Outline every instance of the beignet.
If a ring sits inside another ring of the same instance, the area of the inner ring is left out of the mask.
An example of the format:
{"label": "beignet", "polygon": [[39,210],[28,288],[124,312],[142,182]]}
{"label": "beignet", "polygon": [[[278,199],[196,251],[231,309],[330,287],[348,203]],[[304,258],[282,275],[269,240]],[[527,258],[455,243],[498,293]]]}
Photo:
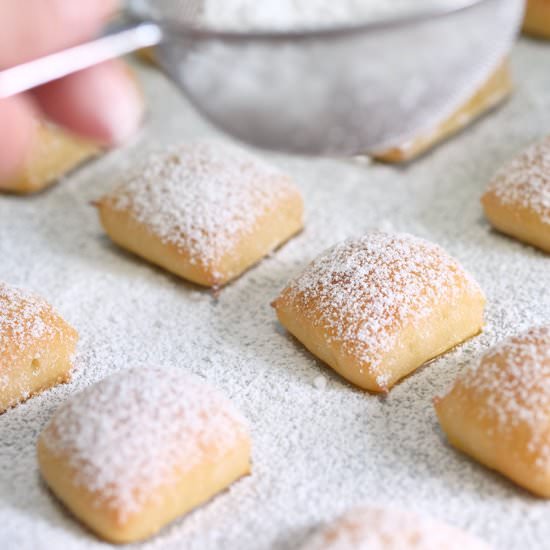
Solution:
{"label": "beignet", "polygon": [[104,539],[118,543],[137,541],[152,535],[168,523],[208,500],[250,471],[250,440],[244,420],[229,400],[195,376],[176,368],[134,368],[111,376],[76,395],[58,409],[39,437],[37,450],[41,474],[56,496],[84,523]]}
{"label": "beignet", "polygon": [[220,287],[235,278],[302,229],[303,223],[303,202],[299,192],[287,176],[246,152],[214,142],[202,141],[177,146],[150,157],[143,168],[115,190],[102,198],[98,204],[101,221],[108,235],[119,245],[156,264],[186,279],[203,286]]}
{"label": "beignet", "polygon": [[543,497],[550,497],[550,325],[531,329],[525,333],[506,340],[483,356],[477,368],[459,377],[448,394],[435,400],[435,408],[442,428],[452,445],[490,468],[498,471],[532,492]]}
{"label": "beignet", "polygon": [[3,184],[2,190],[18,194],[29,194],[38,192],[52,185],[65,175],[86,161],[98,155],[101,149],[98,145],[66,131],[50,123],[42,121],[37,123],[37,131],[33,145],[22,167],[15,176]]}
{"label": "beignet", "polygon": [[27,291],[12,287],[0,282],[0,413],[37,394],[51,387],[69,381],[72,368],[72,359],[78,338],[77,332],[63,320],[55,310],[44,300],[38,296]]}
{"label": "beignet", "polygon": [[550,136],[542,141],[530,146],[496,174],[482,198],[482,203],[486,216],[494,227],[502,232],[550,253]]}
{"label": "beignet", "polygon": [[485,299],[479,286],[467,272],[439,246],[407,234],[390,234],[375,232],[361,238],[348,240],[328,250],[287,286],[273,303],[280,323],[314,354],[351,382],[362,388],[376,392],[387,392],[396,382],[425,363],[480,332],[482,328]]}

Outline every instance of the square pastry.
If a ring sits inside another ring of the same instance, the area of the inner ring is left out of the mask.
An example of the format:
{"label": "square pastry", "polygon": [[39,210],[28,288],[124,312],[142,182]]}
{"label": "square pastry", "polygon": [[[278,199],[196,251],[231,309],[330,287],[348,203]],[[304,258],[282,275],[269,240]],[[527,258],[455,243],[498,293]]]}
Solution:
{"label": "square pastry", "polygon": [[42,121],[37,121],[37,128],[34,143],[21,169],[9,180],[3,183],[2,189],[9,192],[19,194],[29,194],[38,192],[51,186],[63,176],[70,172],[83,163],[99,155],[101,151],[100,146],[90,141],[70,133],[48,122]]}
{"label": "square pastry", "polygon": [[458,378],[448,394],[435,400],[435,408],[441,425],[451,444],[490,468],[498,471],[525,488],[542,497],[550,498],[550,326],[535,327],[518,336],[512,337],[498,345],[483,356],[477,367]]}
{"label": "square pastry", "polygon": [[148,537],[179,516],[202,504],[250,471],[250,441],[246,422],[230,401],[199,378],[182,369],[158,368],[132,368],[111,376],[75,395],[58,409],[39,437],[37,451],[41,474],[53,492],[77,518],[104,539],[117,543],[133,542]]}
{"label": "square pastry", "polygon": [[72,367],[72,358],[78,338],[77,332],[65,322],[45,300],[29,292],[0,283],[0,413],[38,393],[51,387],[69,380]]}
{"label": "square pastry", "polygon": [[494,227],[502,232],[550,253],[550,136],[542,141],[530,146],[496,174],[482,198],[482,203],[486,216]]}
{"label": "square pastry", "polygon": [[456,528],[431,518],[418,515],[410,511],[374,506],[364,506],[359,508],[351,509],[335,520],[314,532],[299,550],[490,550],[490,547],[480,540]]}
{"label": "square pastry", "polygon": [[273,303],[281,323],[314,354],[351,382],[362,388],[376,392],[386,392],[399,380],[425,363],[480,332],[482,328],[485,299],[480,287],[464,269],[439,246],[406,234],[393,235],[375,232],[358,239],[348,240],[330,249],[313,262],[305,271],[288,285]]}
{"label": "square pastry", "polygon": [[202,141],[177,146],[150,157],[143,168],[98,202],[101,221],[107,233],[119,245],[156,264],[192,282],[209,287],[220,287],[235,278],[302,229],[303,225],[303,201],[299,192],[286,175],[244,151],[214,142]]}

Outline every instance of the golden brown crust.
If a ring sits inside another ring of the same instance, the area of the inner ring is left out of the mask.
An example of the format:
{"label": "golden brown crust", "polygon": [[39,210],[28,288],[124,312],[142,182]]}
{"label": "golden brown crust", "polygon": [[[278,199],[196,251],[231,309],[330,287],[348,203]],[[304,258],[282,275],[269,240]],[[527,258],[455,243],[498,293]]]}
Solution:
{"label": "golden brown crust", "polygon": [[300,194],[297,194],[278,204],[273,204],[271,211],[260,217],[253,233],[243,233],[238,242],[215,264],[206,265],[193,259],[189,250],[168,242],[164,242],[145,224],[136,221],[130,212],[113,208],[107,197],[97,203],[101,223],[106,232],[115,243],[141,257],[187,280],[205,287],[221,287],[238,277],[272,251],[279,247],[303,229],[303,204]]}
{"label": "golden brown crust", "polygon": [[478,367],[459,378],[446,396],[435,399],[435,408],[442,428],[452,445],[490,468],[498,471],[525,488],[540,496],[550,498],[550,391],[550,327],[537,327],[522,335],[507,340],[489,352],[482,358]]}
{"label": "golden brown crust", "polygon": [[501,64],[482,86],[474,93],[468,101],[461,106],[451,115],[436,126],[430,131],[426,132],[399,146],[375,154],[374,158],[380,161],[390,163],[401,163],[410,161],[420,156],[429,150],[458,132],[495,107],[510,95],[513,88],[509,63],[507,60]]}
{"label": "golden brown crust", "polygon": [[96,494],[75,482],[76,472],[65,459],[54,456],[40,440],[38,444],[37,453],[41,474],[48,485],[59,499],[65,504],[74,515],[99,536],[107,541],[119,544],[129,543],[145,539],[153,535],[167,524],[208,501],[240,478],[250,473],[250,439],[244,438],[222,458],[203,462],[179,475],[174,483],[157,490],[140,509],[139,513],[133,514],[129,519],[123,518],[117,510],[98,504]]}
{"label": "golden brown crust", "polygon": [[526,9],[523,26],[523,31],[530,35],[541,38],[550,38],[550,2],[547,0],[527,0]]}
{"label": "golden brown crust", "polygon": [[314,354],[351,382],[364,389],[376,392],[386,392],[399,380],[423,364],[480,332],[483,324],[484,296],[478,286],[455,261],[434,245],[407,235],[393,236],[375,233],[358,240],[342,243],[318,258],[303,274],[285,288],[273,304],[281,324]]}
{"label": "golden brown crust", "polygon": [[72,360],[79,334],[61,318],[46,302],[31,294],[0,284],[0,413],[55,385],[69,381],[72,367]]}
{"label": "golden brown crust", "polygon": [[[402,379],[424,364],[434,359],[481,332],[484,302],[480,297],[474,298],[466,294],[458,306],[441,303],[438,311],[420,323],[411,324],[400,331],[396,338],[395,347],[385,355],[377,370],[386,374],[383,382],[366,366],[325,331],[311,325],[311,319],[302,315],[299,308],[294,309],[283,297],[275,303],[276,313],[280,323],[292,334],[311,352],[356,386],[372,392],[386,392]],[[313,314],[319,316],[318,311]]]}
{"label": "golden brown crust", "polygon": [[71,134],[49,123],[39,122],[34,144],[23,166],[14,177],[3,185],[3,190],[17,194],[29,194],[38,192],[54,184],[59,178],[68,173],[84,162],[100,154],[100,147],[84,139]]}
{"label": "golden brown crust", "polygon": [[498,231],[532,245],[542,250],[550,253],[550,224],[543,222],[540,215],[528,208],[523,207],[520,205],[510,205],[502,203],[495,192],[490,191],[483,195],[482,199],[482,203],[486,217],[494,227]]}

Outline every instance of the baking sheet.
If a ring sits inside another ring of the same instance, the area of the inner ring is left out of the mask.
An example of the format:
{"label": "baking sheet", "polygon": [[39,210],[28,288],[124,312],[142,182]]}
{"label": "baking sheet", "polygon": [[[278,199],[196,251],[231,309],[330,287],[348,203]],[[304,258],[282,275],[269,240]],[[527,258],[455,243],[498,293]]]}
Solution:
{"label": "baking sheet", "polygon": [[[39,479],[35,457],[36,436],[57,406],[71,394],[115,371],[139,365],[172,365],[195,372],[227,392],[251,422],[254,445],[252,475],[137,548],[196,549],[293,550],[315,526],[355,504],[373,502],[407,508],[437,517],[478,535],[500,549],[546,548],[550,539],[550,506],[448,447],[438,427],[430,400],[447,389],[456,375],[496,341],[531,325],[550,321],[550,257],[491,231],[482,215],[479,198],[491,174],[522,147],[550,131],[550,44],[522,40],[513,53],[517,92],[505,106],[430,155],[405,169],[332,160],[315,161],[272,156],[273,161],[289,171],[304,194],[307,211],[306,231],[222,292],[217,299],[113,247],[102,233],[91,201],[110,188],[127,169],[142,160],[145,151],[182,139],[211,136],[215,133],[156,71],[143,65],[138,68],[151,107],[146,127],[132,144],[82,168],[50,191],[28,198],[0,197],[0,279],[35,290],[50,300],[81,333],[74,379],[0,416],[0,546],[1,550],[94,549],[109,547],[81,526],[54,499]],[[483,335],[425,367],[398,385],[387,397],[371,396],[353,388],[306,352],[278,326],[269,304],[291,275],[298,273],[316,254],[337,241],[373,228],[408,231],[441,244],[473,273],[488,295],[487,326]],[[326,389],[317,389],[313,381],[321,375],[327,379]]]}

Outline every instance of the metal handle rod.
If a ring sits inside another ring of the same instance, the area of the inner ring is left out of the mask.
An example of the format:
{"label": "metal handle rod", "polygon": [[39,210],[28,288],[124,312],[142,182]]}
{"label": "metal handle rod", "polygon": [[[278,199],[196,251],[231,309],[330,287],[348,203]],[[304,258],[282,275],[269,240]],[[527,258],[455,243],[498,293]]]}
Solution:
{"label": "metal handle rod", "polygon": [[138,49],[159,44],[163,37],[162,29],[157,25],[149,22],[141,22],[134,24],[119,26],[100,37],[91,41],[0,71],[0,99],[4,99],[100,63],[132,52]]}

